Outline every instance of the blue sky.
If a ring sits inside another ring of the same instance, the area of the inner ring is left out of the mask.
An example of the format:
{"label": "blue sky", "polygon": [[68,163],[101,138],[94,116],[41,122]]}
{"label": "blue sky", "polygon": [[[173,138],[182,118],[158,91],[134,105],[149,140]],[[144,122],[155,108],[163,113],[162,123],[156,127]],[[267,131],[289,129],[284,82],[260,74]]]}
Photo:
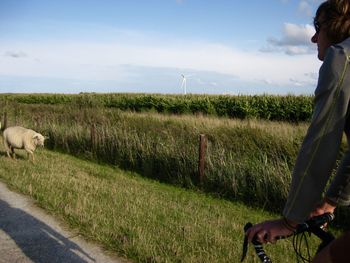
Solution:
{"label": "blue sky", "polygon": [[183,93],[183,74],[186,79],[186,88],[188,93],[225,94],[312,94],[317,83],[318,72],[321,62],[317,60],[317,49],[310,39],[314,32],[312,21],[316,9],[322,0],[250,0],[244,1],[224,0],[27,0],[0,0],[0,93],[11,92],[48,92],[52,93],[113,92]]}

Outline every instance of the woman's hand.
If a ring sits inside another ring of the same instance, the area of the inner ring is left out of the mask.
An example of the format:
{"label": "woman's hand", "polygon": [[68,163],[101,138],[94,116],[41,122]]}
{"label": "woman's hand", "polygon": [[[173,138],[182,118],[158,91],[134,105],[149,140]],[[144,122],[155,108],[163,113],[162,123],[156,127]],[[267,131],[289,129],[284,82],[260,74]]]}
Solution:
{"label": "woman's hand", "polygon": [[336,206],[332,204],[326,200],[323,200],[321,204],[316,207],[310,214],[310,217],[312,217],[324,214],[325,213],[334,213]]}
{"label": "woman's hand", "polygon": [[247,230],[246,235],[250,243],[256,236],[256,240],[260,242],[261,243],[275,243],[278,236],[288,236],[292,234],[293,232],[293,228],[297,227],[297,223],[288,220],[281,218],[283,219],[271,220],[267,221],[254,225],[250,228]]}

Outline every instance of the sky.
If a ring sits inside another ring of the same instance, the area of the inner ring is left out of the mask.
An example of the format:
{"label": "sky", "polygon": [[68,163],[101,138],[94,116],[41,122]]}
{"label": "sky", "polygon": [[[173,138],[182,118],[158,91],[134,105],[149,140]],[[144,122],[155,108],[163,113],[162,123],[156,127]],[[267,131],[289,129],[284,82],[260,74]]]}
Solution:
{"label": "sky", "polygon": [[117,92],[179,94],[183,93],[249,95],[271,94],[282,95],[290,94],[297,95],[312,95],[317,84],[318,73],[321,63],[317,58],[317,47],[310,40],[315,31],[312,23],[315,12],[322,0],[108,0],[0,0],[0,93],[74,93],[87,92],[106,93]]}

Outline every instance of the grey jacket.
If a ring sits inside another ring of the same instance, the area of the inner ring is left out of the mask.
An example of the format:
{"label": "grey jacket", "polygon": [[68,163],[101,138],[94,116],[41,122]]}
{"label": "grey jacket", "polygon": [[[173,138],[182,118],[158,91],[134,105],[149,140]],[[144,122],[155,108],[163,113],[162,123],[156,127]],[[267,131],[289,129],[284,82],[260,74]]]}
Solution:
{"label": "grey jacket", "polygon": [[[327,49],[325,58],[319,72],[319,77],[314,99],[315,105],[311,123],[300,149],[293,172],[291,185],[288,197],[283,213],[286,218],[298,222],[303,222],[316,207],[318,203],[322,200],[327,182],[331,175],[336,161],[342,139],[343,132],[345,132],[349,146],[350,138],[350,119],[349,112],[350,88],[350,37],[341,43],[330,47]],[[335,176],[325,194],[328,199],[333,203],[337,205],[350,205],[350,151],[347,151],[344,156]]]}

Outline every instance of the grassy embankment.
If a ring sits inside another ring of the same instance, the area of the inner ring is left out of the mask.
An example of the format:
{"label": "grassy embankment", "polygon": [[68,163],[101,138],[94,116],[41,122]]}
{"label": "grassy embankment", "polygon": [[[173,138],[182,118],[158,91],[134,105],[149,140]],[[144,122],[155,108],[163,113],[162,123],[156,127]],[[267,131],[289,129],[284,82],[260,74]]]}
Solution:
{"label": "grassy embankment", "polygon": [[[137,262],[239,262],[242,246],[243,236],[242,227],[247,221],[256,222],[265,218],[271,218],[277,216],[249,208],[237,202],[231,202],[214,198],[204,194],[171,186],[140,177],[137,173],[126,172],[114,167],[96,164],[78,159],[68,155],[40,149],[35,153],[37,161],[34,165],[27,161],[25,153],[19,150],[19,157],[16,161],[5,157],[3,146],[0,146],[0,178],[13,189],[31,196],[42,207],[62,219],[85,238],[98,242],[106,249]],[[275,262],[295,262],[291,241],[281,241],[275,246],[270,245],[266,247],[268,252]],[[250,247],[247,262],[259,262]]]}
{"label": "grassy embankment", "polygon": [[[25,105],[15,104],[6,106],[8,118],[8,125],[18,125],[29,127],[51,137],[47,142],[47,149],[56,150],[99,162],[118,166],[129,170],[136,171],[143,176],[183,187],[202,190],[216,194],[221,197],[237,200],[273,211],[280,211],[288,191],[290,179],[290,173],[302,138],[305,133],[307,125],[303,123],[297,124],[251,120],[241,120],[200,116],[184,116],[164,115],[149,113],[138,114],[121,112],[114,109],[84,107],[80,108],[73,105],[58,105],[54,106],[46,105]],[[198,158],[199,134],[205,134],[208,139],[205,161],[205,177],[202,182],[198,182]],[[95,140],[91,139],[93,125],[95,125]]]}

